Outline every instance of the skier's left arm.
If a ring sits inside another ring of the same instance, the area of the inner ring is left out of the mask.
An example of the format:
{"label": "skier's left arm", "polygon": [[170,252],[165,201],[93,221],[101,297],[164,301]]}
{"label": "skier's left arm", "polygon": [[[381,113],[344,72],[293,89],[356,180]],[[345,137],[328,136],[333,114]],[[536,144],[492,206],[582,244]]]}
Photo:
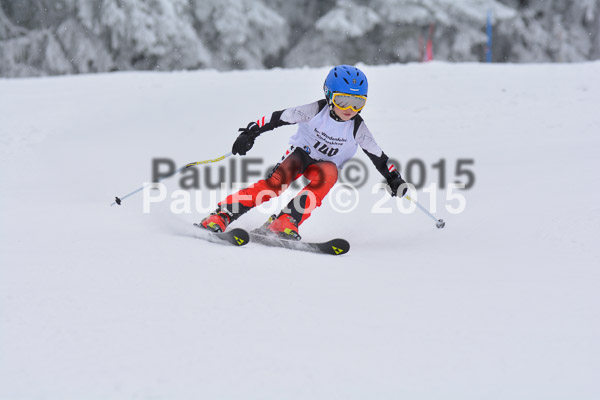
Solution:
{"label": "skier's left arm", "polygon": [[395,169],[393,165],[388,165],[389,158],[383,151],[376,142],[370,130],[366,126],[362,120],[356,134],[356,140],[362,149],[372,162],[381,175],[385,178],[390,187],[392,196],[396,196],[399,188],[403,185],[401,196],[402,198],[406,193],[407,189],[405,180],[401,176],[399,172]]}

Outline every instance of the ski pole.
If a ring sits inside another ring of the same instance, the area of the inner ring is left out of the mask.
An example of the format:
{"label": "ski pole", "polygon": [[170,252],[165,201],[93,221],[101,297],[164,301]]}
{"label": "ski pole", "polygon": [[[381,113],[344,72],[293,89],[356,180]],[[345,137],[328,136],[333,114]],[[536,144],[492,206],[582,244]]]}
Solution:
{"label": "ski pole", "polygon": [[218,158],[201,161],[194,162],[186,164],[187,165],[183,168],[182,169],[191,167],[192,166],[205,164],[217,162],[221,161],[226,158],[232,155],[232,152],[230,152]]}
{"label": "ski pole", "polygon": [[[211,159],[189,163],[170,174],[162,177],[153,183],[157,183],[167,178],[169,178],[186,169],[193,166],[200,165],[217,162],[221,161],[228,157],[232,155],[232,151],[228,153],[215,159]],[[119,197],[115,197],[115,201],[110,205],[112,206],[116,204],[120,205],[123,200],[142,190],[143,190],[144,186],[143,186],[123,196]]]}
{"label": "ski pole", "polygon": [[440,229],[445,227],[445,223],[443,219],[437,219],[424,207],[417,201],[413,199],[410,196],[406,195],[404,197],[410,201],[411,201],[416,204],[419,208],[421,210],[427,215],[433,219],[436,223],[436,228]]}

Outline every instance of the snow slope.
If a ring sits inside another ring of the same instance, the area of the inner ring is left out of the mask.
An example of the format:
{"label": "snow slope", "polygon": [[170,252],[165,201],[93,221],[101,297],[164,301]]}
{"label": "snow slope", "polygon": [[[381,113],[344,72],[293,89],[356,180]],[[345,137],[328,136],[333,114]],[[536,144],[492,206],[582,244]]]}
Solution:
{"label": "snow slope", "polygon": [[[423,213],[402,214],[392,199],[381,205],[392,213],[372,213],[373,208],[385,195],[370,189],[381,180],[363,153],[356,156],[370,167],[367,184],[358,190],[360,202],[351,213],[337,213],[328,201],[302,226],[301,233],[307,241],[343,236],[353,244],[349,255],[336,257],[306,254],[252,244],[240,249],[197,240],[189,226],[204,213],[173,214],[171,200],[151,205],[151,213],[143,213],[141,193],[126,200],[121,207],[109,207],[114,196],[126,194],[150,179],[152,158],[171,158],[179,165],[227,153],[239,127],[274,110],[318,100],[327,68],[244,72],[132,73],[0,81],[0,399],[413,399],[596,399],[600,397],[600,302],[599,285],[600,191],[598,183],[600,144],[600,63],[557,65],[430,64],[364,68],[372,88],[363,115],[382,148],[405,167],[409,159],[424,160],[428,182],[438,182],[438,171],[430,165],[446,159],[446,183],[466,178],[455,176],[457,159],[473,159],[474,186],[461,192],[467,202],[463,213],[451,214],[445,206],[457,207],[458,200],[446,200],[447,190],[437,190],[436,217],[445,219],[448,227],[439,231]],[[248,157],[265,159],[252,167],[264,172],[279,159],[294,128],[284,127],[260,137]],[[262,223],[268,214],[255,209],[235,224],[250,229]],[[180,188],[178,177],[164,181],[169,195]],[[429,207],[430,195],[418,191],[419,200]],[[231,171],[228,159],[220,164]]]}

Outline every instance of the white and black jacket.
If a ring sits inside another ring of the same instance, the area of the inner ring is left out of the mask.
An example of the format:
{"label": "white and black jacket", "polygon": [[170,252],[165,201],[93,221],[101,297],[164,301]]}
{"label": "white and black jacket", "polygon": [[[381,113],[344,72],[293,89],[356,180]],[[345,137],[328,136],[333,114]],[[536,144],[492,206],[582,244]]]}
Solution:
{"label": "white and black jacket", "polygon": [[325,99],[304,105],[274,112],[269,116],[265,116],[257,121],[260,133],[285,125],[298,124],[298,130],[290,139],[290,144],[304,149],[313,159],[333,162],[341,169],[345,162],[354,156],[359,146],[367,155],[384,178],[388,179],[390,175],[387,163],[389,159],[376,142],[361,116],[357,115],[349,121],[342,121],[331,115],[332,111],[327,105],[327,101]]}

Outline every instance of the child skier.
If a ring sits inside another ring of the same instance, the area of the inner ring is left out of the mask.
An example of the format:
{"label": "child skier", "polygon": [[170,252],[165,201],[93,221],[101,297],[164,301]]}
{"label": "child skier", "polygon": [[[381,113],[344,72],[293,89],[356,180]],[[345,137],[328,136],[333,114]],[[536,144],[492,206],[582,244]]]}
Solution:
{"label": "child skier", "polygon": [[402,186],[402,197],[407,192],[405,182],[393,166],[387,166],[388,157],[378,145],[359,114],[366,104],[368,84],[365,74],[357,68],[349,65],[340,65],[333,68],[327,76],[324,85],[325,99],[309,104],[274,112],[268,117],[264,117],[239,129],[240,133],[232,148],[232,154],[245,155],[253,146],[255,139],[264,132],[284,125],[298,124],[298,130],[290,139],[291,147],[269,176],[230,196],[220,203],[217,210],[200,222],[201,226],[215,232],[223,232],[229,224],[254,207],[282,193],[291,182],[303,175],[311,182],[275,217],[269,220],[267,228],[276,235],[287,239],[300,240],[298,227],[309,218],[313,210],[321,204],[323,199],[338,179],[338,168],[342,168],[345,162],[352,158],[359,145],[386,180],[390,187],[392,196],[396,196],[398,189]]}

